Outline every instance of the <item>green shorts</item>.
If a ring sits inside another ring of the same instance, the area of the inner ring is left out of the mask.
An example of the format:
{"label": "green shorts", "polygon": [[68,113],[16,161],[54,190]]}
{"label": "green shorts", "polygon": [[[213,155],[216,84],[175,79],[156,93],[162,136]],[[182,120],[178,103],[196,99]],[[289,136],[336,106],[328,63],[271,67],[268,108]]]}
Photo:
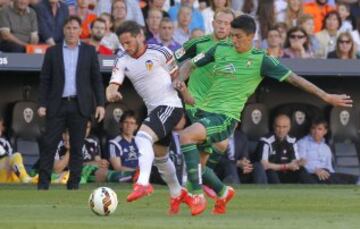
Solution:
{"label": "green shorts", "polygon": [[200,152],[204,152],[211,153],[213,152],[212,145],[214,143],[220,142],[230,137],[234,130],[237,124],[237,120],[236,120],[225,115],[214,113],[204,111],[199,109],[194,108],[192,109],[186,109],[186,113],[190,122],[193,123],[197,122],[202,124],[205,128],[207,132],[207,137],[206,141],[202,144],[198,146]]}

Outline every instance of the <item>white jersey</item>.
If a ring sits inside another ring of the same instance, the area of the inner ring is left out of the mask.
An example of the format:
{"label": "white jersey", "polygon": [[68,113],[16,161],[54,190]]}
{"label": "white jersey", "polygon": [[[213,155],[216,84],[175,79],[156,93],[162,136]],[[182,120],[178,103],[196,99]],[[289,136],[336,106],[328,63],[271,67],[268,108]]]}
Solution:
{"label": "white jersey", "polygon": [[181,108],[182,104],[180,99],[177,94],[176,90],[173,88],[170,75],[176,71],[177,67],[175,59],[171,51],[167,47],[149,44],[144,54],[137,58],[133,58],[125,52],[120,51],[117,56],[111,76],[110,83],[122,84],[124,79],[125,75],[129,78],[138,94],[142,97],[149,113],[157,107],[162,105]]}

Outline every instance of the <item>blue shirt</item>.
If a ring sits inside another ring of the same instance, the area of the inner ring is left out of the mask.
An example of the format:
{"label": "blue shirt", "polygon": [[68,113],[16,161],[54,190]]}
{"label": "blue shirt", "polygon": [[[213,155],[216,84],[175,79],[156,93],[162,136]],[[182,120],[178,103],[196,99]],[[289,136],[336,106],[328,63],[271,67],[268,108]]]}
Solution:
{"label": "blue shirt", "polygon": [[[191,31],[195,29],[200,29],[204,31],[205,31],[204,19],[203,18],[201,12],[193,8],[192,11],[192,20],[189,26],[190,31]],[[168,12],[171,20],[173,21],[177,21],[177,18],[179,10],[181,6],[180,3],[177,3],[176,5],[170,8]]]}
{"label": "blue shirt", "polygon": [[56,43],[61,43],[63,40],[63,26],[66,19],[68,18],[69,14],[68,6],[62,2],[58,2],[58,7],[55,17],[52,13],[51,7],[48,0],[41,2],[34,7],[38,17],[39,31],[39,35],[42,42],[46,42],[48,39],[53,38]]}
{"label": "blue shirt", "polygon": [[117,157],[121,159],[122,166],[135,169],[138,167],[138,161],[139,151],[134,138],[129,142],[124,138],[120,137],[122,136],[117,136],[117,137],[109,141],[109,150],[110,158]]}
{"label": "blue shirt", "polygon": [[65,81],[63,93],[62,97],[74,96],[77,95],[76,82],[76,74],[79,51],[80,41],[79,44],[74,48],[69,48],[66,43],[67,42],[64,42],[63,47],[63,57],[64,63]]}
{"label": "blue shirt", "polygon": [[156,37],[153,37],[148,40],[147,41],[148,44],[155,44],[165,46],[171,50],[173,52],[174,52],[180,48],[181,48],[181,45],[177,42],[175,40],[171,40],[167,45],[164,45],[161,40]]}
{"label": "blue shirt", "polygon": [[306,162],[305,167],[309,173],[315,173],[316,168],[317,169],[326,169],[330,172],[333,173],[335,172],[332,165],[332,153],[330,147],[326,144],[324,140],[323,140],[319,143],[315,141],[314,140],[311,135],[308,135],[301,139],[297,142],[299,155],[301,159],[302,158],[306,160]]}

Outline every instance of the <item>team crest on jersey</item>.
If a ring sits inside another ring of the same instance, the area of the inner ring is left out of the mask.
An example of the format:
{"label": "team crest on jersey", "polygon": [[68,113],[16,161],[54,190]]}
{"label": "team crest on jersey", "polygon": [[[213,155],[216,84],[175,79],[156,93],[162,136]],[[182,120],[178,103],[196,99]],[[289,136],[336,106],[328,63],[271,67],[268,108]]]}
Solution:
{"label": "team crest on jersey", "polygon": [[248,59],[246,65],[247,68],[251,66],[253,64],[253,60],[252,59]]}
{"label": "team crest on jersey", "polygon": [[145,62],[146,68],[148,71],[152,71],[153,65],[154,65],[152,61],[150,60],[148,60]]}

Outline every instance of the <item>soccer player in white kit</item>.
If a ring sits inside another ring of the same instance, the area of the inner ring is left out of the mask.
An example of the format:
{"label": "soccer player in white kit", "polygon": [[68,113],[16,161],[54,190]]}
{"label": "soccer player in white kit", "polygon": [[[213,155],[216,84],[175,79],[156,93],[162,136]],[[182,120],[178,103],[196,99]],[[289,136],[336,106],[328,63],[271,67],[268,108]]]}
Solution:
{"label": "soccer player in white kit", "polygon": [[[175,169],[173,162],[169,159],[168,152],[172,130],[179,124],[183,116],[183,108],[182,103],[176,91],[173,87],[171,78],[173,74],[176,74],[177,68],[176,62],[171,51],[167,48],[163,46],[153,45],[146,45],[144,34],[141,27],[135,22],[131,21],[125,21],[116,32],[125,51],[120,51],[115,62],[109,85],[106,90],[106,96],[109,102],[113,102],[123,99],[118,89],[123,82],[125,75],[129,78],[138,94],[143,98],[148,111],[148,116],[143,122],[135,138],[136,143],[139,149],[139,164],[140,174],[138,180],[134,185],[133,192],[128,195],[127,200],[129,202],[136,200],[153,192],[153,189],[149,181],[152,165],[155,158],[155,163],[162,177],[167,184],[170,190],[170,207],[169,214],[178,214],[180,202],[185,202],[188,198],[187,191],[181,187],[177,179]],[[153,145],[155,149],[154,153]]]}

